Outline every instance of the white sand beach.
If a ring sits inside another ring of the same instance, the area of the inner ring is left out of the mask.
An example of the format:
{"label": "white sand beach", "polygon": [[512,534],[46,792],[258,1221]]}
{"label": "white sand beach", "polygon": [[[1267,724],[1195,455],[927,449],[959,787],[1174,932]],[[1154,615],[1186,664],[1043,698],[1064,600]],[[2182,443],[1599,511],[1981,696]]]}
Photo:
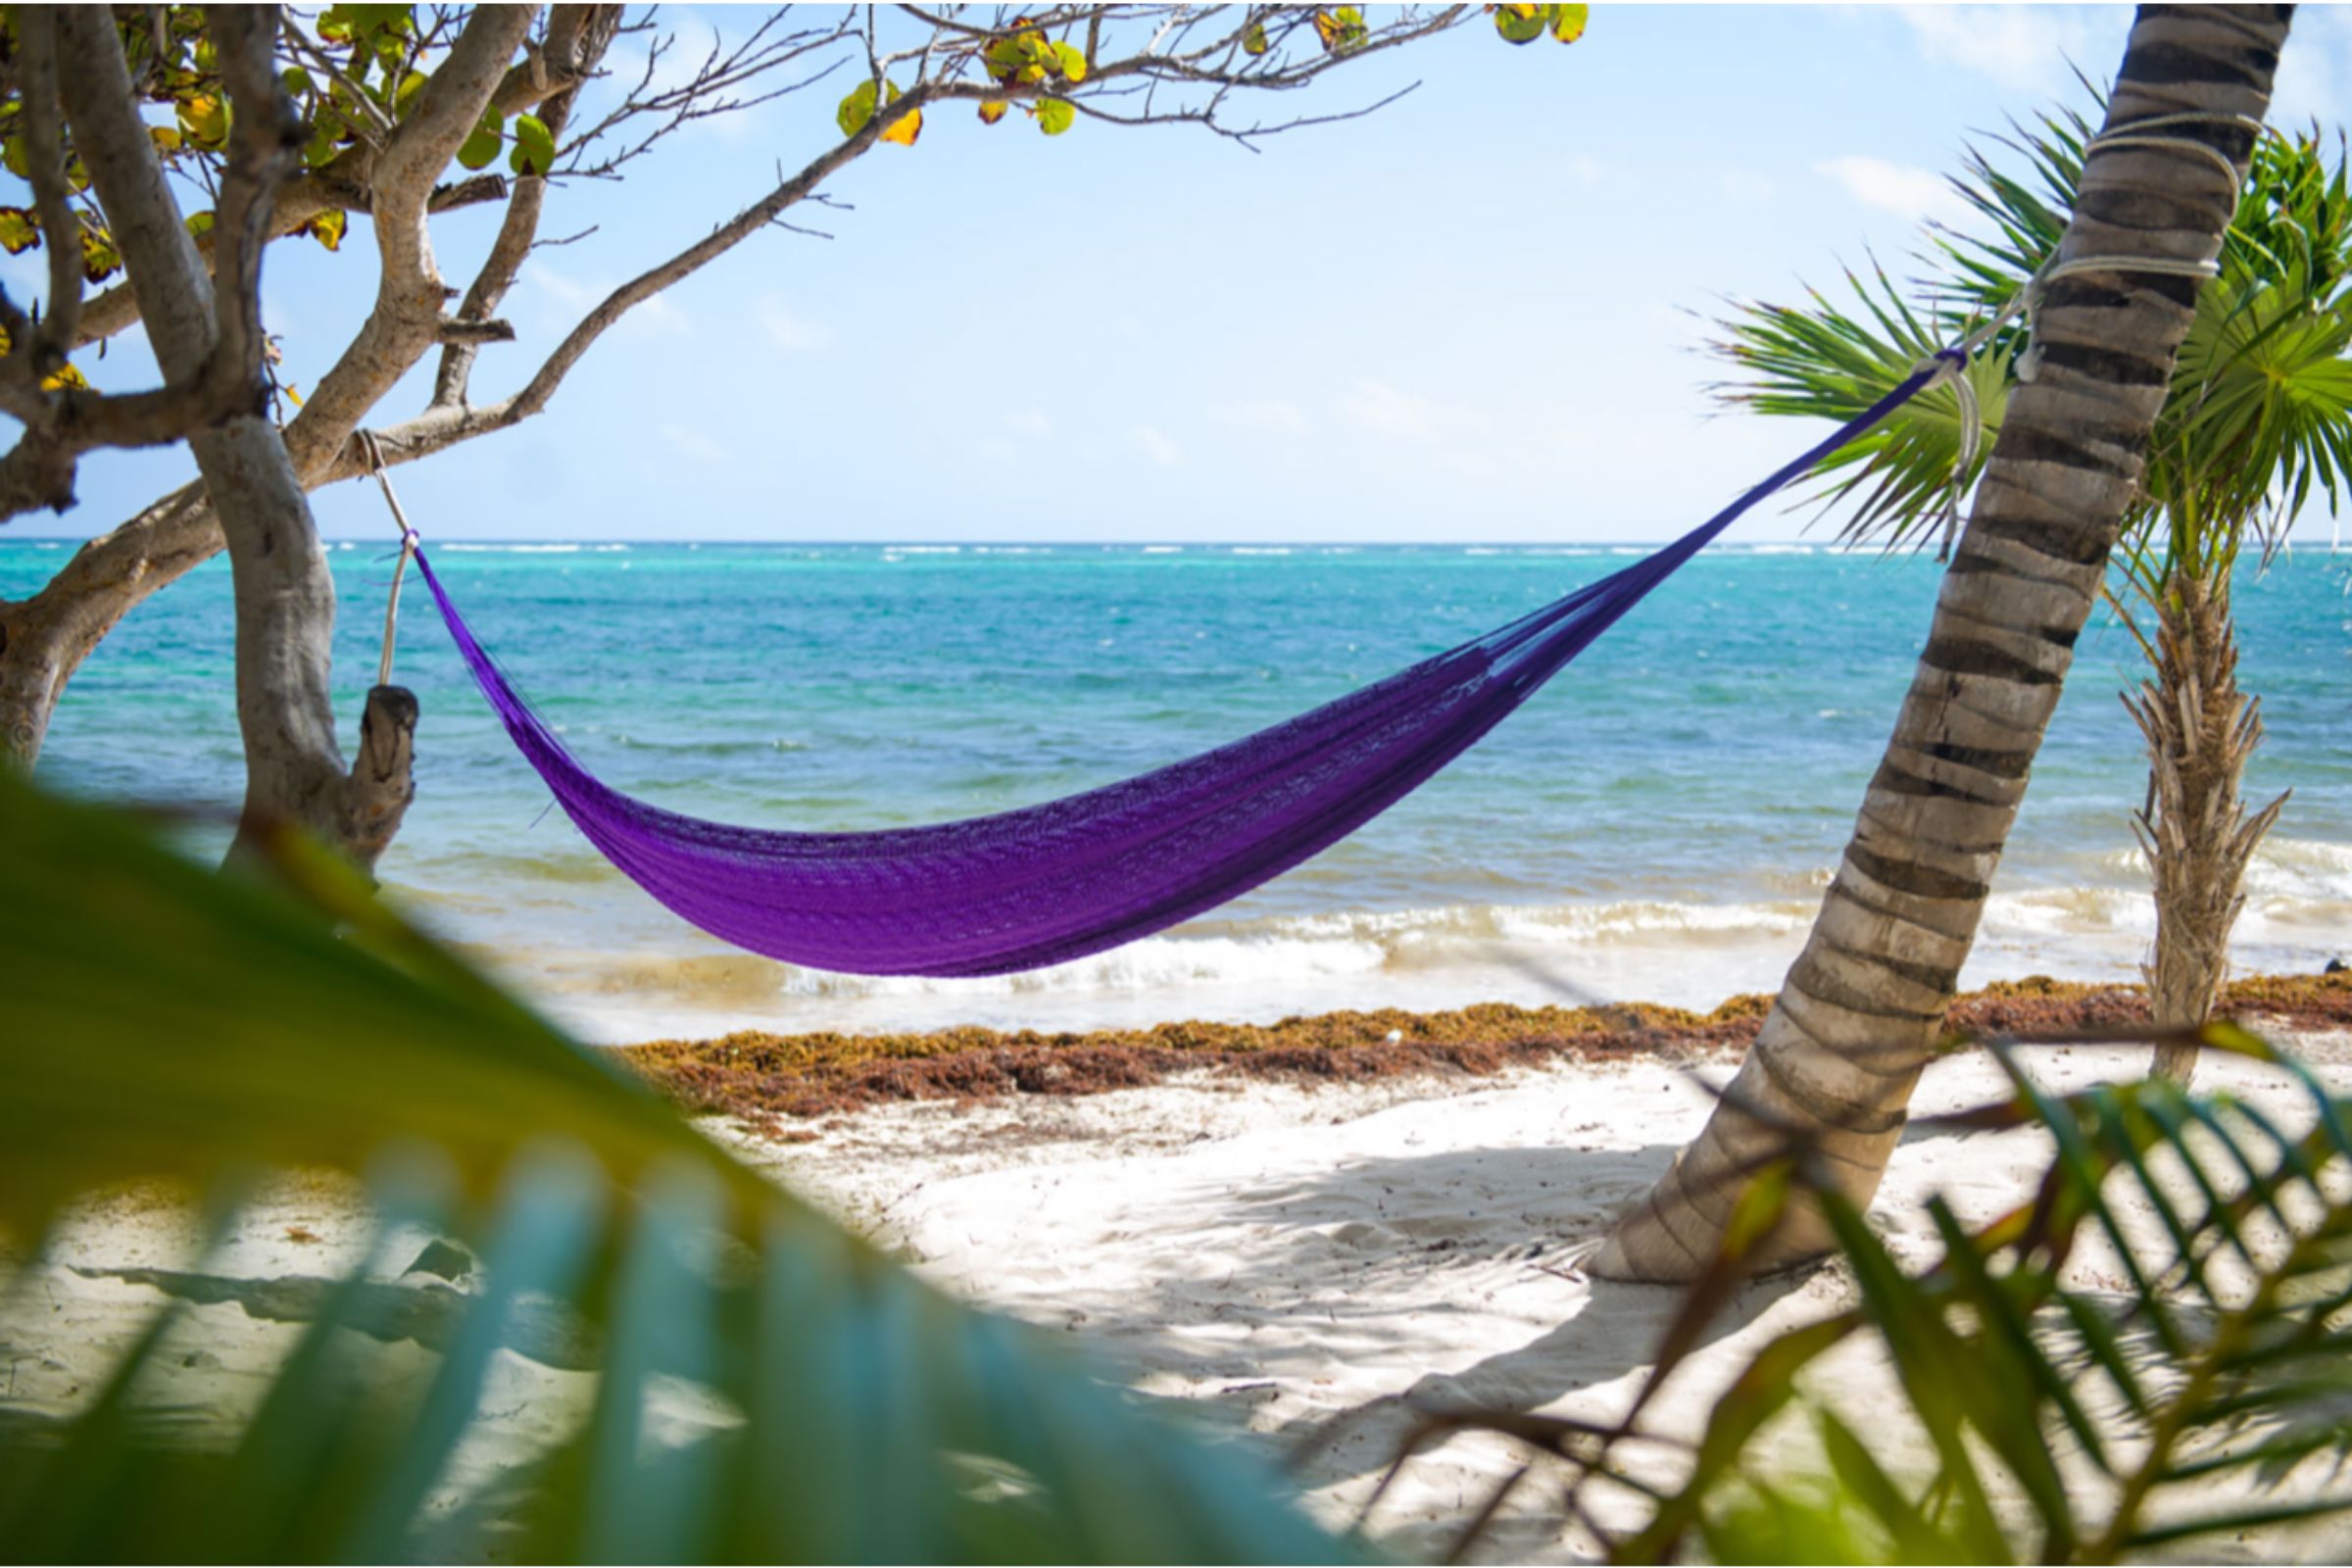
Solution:
{"label": "white sand beach", "polygon": [[[1298,1463],[1313,1510],[1336,1527],[1353,1520],[1420,1413],[1473,1405],[1610,1420],[1635,1396],[1678,1293],[1585,1279],[1575,1259],[1700,1124],[1707,1098],[1685,1067],[1642,1061],[1517,1068],[1494,1077],[1429,1076],[1309,1088],[1205,1072],[1101,1096],[887,1104],[814,1123],[814,1141],[782,1144],[713,1121],[711,1132],[854,1227],[902,1251],[942,1289],[1066,1336],[1129,1385],[1281,1461]],[[0,1410],[56,1414],[93,1397],[108,1369],[168,1301],[187,1302],[144,1401],[192,1428],[250,1408],[326,1280],[370,1250],[371,1223],[339,1182],[286,1181],[267,1194],[208,1258],[192,1219],[156,1195],[126,1194],[87,1206],[8,1302]],[[1895,1156],[1874,1217],[1899,1258],[1924,1264],[1937,1251],[1920,1202],[1938,1191],[1976,1219],[2023,1199],[2044,1146],[2035,1133],[1968,1135],[1918,1127]],[[481,1488],[584,1413],[592,1380],[561,1324],[525,1321],[520,1352],[502,1352],[478,1432],[443,1488],[448,1501]],[[1658,1430],[1691,1436],[1729,1376],[1770,1336],[1848,1303],[1850,1279],[1832,1264],[1753,1284],[1649,1411]],[[1372,1513],[1369,1530],[1406,1557],[1433,1557],[1521,1455],[1499,1439],[1460,1436],[1416,1458]],[[429,1376],[455,1299],[475,1282],[404,1271],[431,1238],[394,1234],[371,1247],[380,1355],[398,1393]],[[1559,1520],[1557,1487],[1523,1487],[1477,1557],[1576,1560],[1592,1544]],[[1928,1116],[1994,1097],[1996,1070],[1975,1054],[1932,1067],[1914,1108]],[[1813,1393],[1866,1412],[1884,1405],[1881,1369],[1856,1348],[1815,1370]],[[2050,1050],[2040,1068],[2057,1088],[2140,1073],[2141,1049]],[[2281,1073],[2218,1059],[2202,1072],[2294,1124],[2303,1111]],[[2352,1552],[2352,1525],[2283,1541],[2210,1544],[2206,1551],[2341,1561]],[[667,1442],[733,1418],[679,1385],[653,1425]],[[2305,1034],[2297,1044],[2332,1086],[2352,1089],[2352,1034]],[[2092,1290],[2123,1283],[2094,1247],[2073,1264],[2077,1283]],[[1903,1435],[1875,1426],[1899,1457]]]}

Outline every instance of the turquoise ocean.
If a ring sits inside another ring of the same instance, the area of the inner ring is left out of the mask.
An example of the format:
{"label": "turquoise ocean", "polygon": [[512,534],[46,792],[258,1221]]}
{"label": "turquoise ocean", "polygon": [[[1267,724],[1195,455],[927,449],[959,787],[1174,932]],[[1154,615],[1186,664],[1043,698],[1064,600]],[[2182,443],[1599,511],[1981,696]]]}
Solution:
{"label": "turquoise ocean", "polygon": [[[1647,998],[1698,1005],[1776,985],[1812,917],[1911,674],[1938,578],[1933,560],[1801,545],[1732,546],[1702,555],[1450,771],[1348,842],[1214,915],[1126,949],[1036,975],[966,981],[874,980],[811,972],[735,953],[681,924],[604,865],[503,739],[414,579],[404,605],[397,678],[421,698],[416,805],[379,870],[397,900],[593,1039],[741,1027],[920,1028],[962,1022],[1064,1027],[1186,1016],[1263,1018],[1335,1006]],[[434,561],[477,630],[589,765],[616,786],[682,812],[777,827],[850,830],[987,812],[1105,783],[1269,724],[1509,618],[1643,553],[1642,547],[446,544]],[[2235,955],[2244,969],[2310,970],[2352,949],[2352,557],[2303,550],[2240,580],[2243,673],[2269,722],[2249,795],[2295,792],[2255,869]],[[2130,635],[2103,611],[2084,636],[1967,977],[2131,978],[2153,928],[2128,820],[2145,786],[2137,735],[2116,696],[2140,667]],[[214,562],[149,602],[106,642],[69,689],[41,760],[44,778],[81,794],[232,809],[241,790],[225,563]],[[392,558],[382,545],[330,545],[342,604],[336,662],[348,734],[374,667]],[[0,543],[0,597],[30,592],[73,546],[21,538]]]}

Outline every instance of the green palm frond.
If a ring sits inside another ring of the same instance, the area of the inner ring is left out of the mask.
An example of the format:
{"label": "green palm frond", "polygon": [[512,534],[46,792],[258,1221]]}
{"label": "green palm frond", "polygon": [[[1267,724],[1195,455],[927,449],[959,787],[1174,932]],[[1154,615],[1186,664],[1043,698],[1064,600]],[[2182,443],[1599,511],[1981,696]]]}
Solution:
{"label": "green palm frond", "polygon": [[[41,1248],[80,1196],[139,1177],[175,1181],[228,1226],[257,1175],[318,1166],[363,1177],[385,1238],[421,1224],[477,1253],[485,1288],[421,1294],[358,1267],[324,1280],[270,1282],[272,1310],[305,1324],[290,1351],[259,1377],[259,1404],[219,1431],[179,1432],[154,1398],[176,1312],[167,1309],[67,1418],[35,1419],[0,1408],[0,1535],[16,1560],[1335,1560],[1348,1552],[1269,1489],[1264,1468],[1161,1426],[1038,1334],[949,1301],[703,1138],[642,1085],[556,1032],[376,904],[337,862],[296,842],[276,847],[276,872],[300,891],[198,869],[113,814],[58,802],[0,768],[0,945],[10,976],[0,1047],[0,1227],[23,1250],[0,1254],[0,1329],[15,1344],[37,1330]],[[517,1356],[594,1375],[577,1410],[550,1409],[551,1442],[524,1469],[468,1488],[462,1480],[495,1372]],[[709,1415],[699,1442],[655,1443],[648,1402],[663,1390]],[[421,1383],[384,1376],[375,1338],[427,1342],[440,1355]],[[254,1284],[203,1273],[148,1276],[178,1297],[254,1300]]]}
{"label": "green palm frond", "polygon": [[[1849,1444],[1823,1431],[1842,1511],[1867,1522],[1867,1536],[1951,1560],[2105,1562],[2259,1527],[2279,1527],[2352,1510],[2352,1493],[2298,1467],[2352,1457],[2352,1105],[2330,1095],[2302,1066],[2232,1025],[2210,1026],[2204,1044],[2294,1072],[2306,1093],[2312,1126],[2289,1133],[2228,1094],[2193,1096],[2163,1078],[2054,1095],[2036,1087],[2014,1046],[1992,1046],[2015,1086],[2010,1101],[1954,1120],[1954,1132],[2038,1125],[2052,1133],[2057,1152],[2029,1203],[1972,1231],[1938,1199],[1930,1207],[1946,1250],[1924,1275],[1905,1275],[1827,1172],[1803,1168],[1797,1185],[1829,1217],[1862,1293],[1850,1332],[1874,1339],[1890,1361],[1903,1411],[1927,1438],[1926,1469],[1903,1480],[1860,1475]],[[1720,1511],[1750,1489],[1741,1464],[1728,1461],[1693,1477],[1684,1496],[1661,1513],[1720,1545],[1739,1516]],[[2066,1283],[2066,1265],[2092,1237],[2111,1250],[2131,1283],[2122,1298]],[[2161,1235],[2150,1237],[2125,1216],[2128,1200],[2153,1211]],[[2007,1495],[2025,1506],[2005,1519],[1985,1499]],[[1817,1337],[1805,1344],[1807,1361],[1829,1348]],[[1648,1537],[1650,1547],[1680,1539],[1669,1530]]]}
{"label": "green palm frond", "polygon": [[[2229,566],[2249,534],[2266,538],[2316,498],[2342,505],[2352,433],[2352,203],[2341,143],[2330,161],[2316,135],[2260,141],[2216,278],[2205,287],[2149,452],[2143,490],[2125,520],[2126,559],[2141,587],[2158,594],[2171,571],[2210,576]],[[1717,395],[1761,413],[1843,420],[1855,416],[1922,358],[2010,306],[2057,249],[2079,183],[2091,122],[2070,110],[2016,126],[1989,151],[1971,149],[1953,185],[1973,217],[1965,228],[1932,228],[1920,275],[1898,286],[1883,270],[1849,277],[1843,300],[1813,292],[1802,306],[1739,302],[1714,348],[1737,371]],[[1958,404],[1939,388],[1822,463],[1810,494],[1840,516],[1845,538],[1914,539],[1940,517],[1960,452]],[[1981,450],[1990,451],[2025,337],[2015,321],[1995,335],[1971,369],[1982,413]]]}
{"label": "green palm frond", "polygon": [[[1726,322],[1716,352],[1739,367],[1742,378],[1716,388],[1723,400],[1761,413],[1851,421],[1893,389],[1948,339],[1940,319],[1914,310],[1883,269],[1867,279],[1848,273],[1848,283],[1868,319],[1841,315],[1817,293],[1809,310],[1743,301]],[[1842,534],[1855,540],[1883,530],[1897,539],[1941,514],[1964,447],[1963,405],[1955,389],[1941,384],[1916,396],[1871,431],[1823,461],[1809,496],[1826,511],[1845,511]],[[1972,481],[1999,426],[2008,387],[1997,346],[1966,368],[1984,432],[1969,477]]]}
{"label": "green palm frond", "polygon": [[[2309,1125],[2288,1128],[2230,1093],[2192,1094],[2163,1077],[2054,1094],[2035,1083],[2019,1043],[1987,1042],[2012,1086],[2007,1099],[1919,1125],[1946,1137],[2039,1128],[2053,1149],[2029,1200],[1973,1228],[1939,1196],[1927,1203],[1942,1251],[1924,1271],[1901,1266],[1802,1132],[1744,1180],[1717,1262],[1698,1279],[1624,1421],[1607,1428],[1459,1413],[1451,1427],[1488,1427],[1568,1461],[1570,1512],[1592,1524],[1586,1487],[1632,1484],[1617,1447],[1665,1440],[1638,1426],[1639,1413],[1734,1298],[1756,1241],[1801,1202],[1826,1217],[1855,1288],[1852,1307],[1766,1340],[1718,1397],[1674,1485],[1654,1495],[1648,1523],[1606,1544],[1616,1563],[1683,1561],[1696,1544],[1713,1562],[2096,1563],[2194,1549],[2193,1544],[2352,1514],[2343,1467],[2352,1461],[2352,1101],[2331,1094],[2299,1062],[2230,1023],[2181,1037],[2286,1072],[2298,1089]],[[1806,1396],[1807,1371],[1837,1351],[1885,1366],[1883,1393],[1863,1409],[1817,1404]]]}

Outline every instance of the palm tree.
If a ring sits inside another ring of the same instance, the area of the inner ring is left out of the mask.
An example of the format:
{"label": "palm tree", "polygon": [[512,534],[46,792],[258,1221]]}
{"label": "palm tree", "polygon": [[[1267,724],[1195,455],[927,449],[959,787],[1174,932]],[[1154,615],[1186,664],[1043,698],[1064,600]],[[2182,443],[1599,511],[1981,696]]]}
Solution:
{"label": "palm tree", "polygon": [[[2076,202],[2055,253],[2061,267],[2037,310],[2038,375],[2014,387],[1905,702],[1820,915],[1757,1041],[1700,1137],[1602,1246],[1592,1267],[1608,1278],[1689,1278],[1720,1250],[1746,1173],[1805,1130],[1859,1204],[1875,1193],[1974,938],[2033,761],[2145,466],[2141,457],[2163,411],[2177,354],[2196,318],[2196,280],[2146,267],[2217,259],[2232,217],[2292,7],[2149,7],[2137,14],[2105,119],[2105,134],[2161,122],[2161,139],[2112,143],[2083,159]],[[1820,1253],[1831,1240],[1817,1208],[1794,1211],[1751,1256],[1766,1265]]]}
{"label": "palm tree", "polygon": [[[2316,135],[2258,145],[2214,279],[2201,293],[2124,528],[2116,605],[2147,655],[2152,674],[2127,701],[2149,745],[2148,804],[2133,823],[2154,879],[2158,929],[2148,976],[2157,1024],[2200,1024],[2218,998],[2247,859],[2285,799],[2249,813],[2238,797],[2245,763],[2261,736],[2258,702],[2239,690],[2230,590],[2240,552],[2254,542],[2268,552],[2315,489],[2334,500],[2352,451],[2352,217],[2341,156],[2329,171]],[[1932,339],[1961,336],[1972,318],[2002,311],[2027,292],[2056,247],[2081,177],[2087,123],[2071,114],[2020,134],[2026,172],[2011,175],[1976,155],[1954,186],[1990,227],[1990,239],[1939,235],[1910,299],[1882,272],[1854,286],[1863,310],[1852,314],[1817,296],[1805,307],[1741,306],[1720,350],[1748,377],[1725,389],[1728,400],[1764,412],[1850,418],[1901,379]],[[2009,329],[1974,367],[1967,402],[1947,391],[1909,406],[1825,470],[1825,499],[1857,502],[1845,535],[1906,539],[1933,527],[1954,476],[1966,482],[1965,420],[1997,430],[2007,396],[2027,366],[2025,330]],[[2163,1047],[2158,1069],[2186,1081],[2194,1053]]]}

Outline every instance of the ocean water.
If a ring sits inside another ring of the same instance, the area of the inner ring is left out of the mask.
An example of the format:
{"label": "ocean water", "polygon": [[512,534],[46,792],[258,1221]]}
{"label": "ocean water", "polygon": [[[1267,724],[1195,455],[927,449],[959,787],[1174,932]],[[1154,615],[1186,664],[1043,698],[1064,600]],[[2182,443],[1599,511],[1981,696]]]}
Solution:
{"label": "ocean water", "polygon": [[[1184,1016],[1264,1018],[1329,1006],[1645,998],[1694,1004],[1776,985],[1807,928],[1910,677],[1936,585],[1934,562],[1800,546],[1729,546],[1705,553],[1457,765],[1349,842],[1214,915],[1122,950],[1039,974],[985,980],[873,980],[808,971],[735,953],[682,925],[611,870],[561,815],[487,714],[420,589],[405,601],[397,677],[421,697],[417,801],[380,874],[404,905],[594,1039],[737,1026],[909,1028],[967,1022],[1063,1027]],[[1635,547],[449,545],[434,559],[478,631],[585,760],[612,784],[686,813],[800,829],[876,827],[992,811],[1104,783],[1274,722],[1524,612],[1642,553]],[[2243,680],[2263,697],[2269,731],[2249,794],[2295,793],[2255,868],[2235,956],[2247,968],[2308,970],[2352,948],[2352,558],[2302,552],[2240,583]],[[2137,736],[2116,695],[2139,670],[2131,638],[2103,612],[2084,635],[1968,976],[2131,977],[2153,927],[2127,820],[2145,787]],[[43,776],[83,794],[233,808],[241,790],[225,564],[215,562],[149,602],[87,663],[57,712]],[[391,558],[381,546],[331,547],[343,608],[336,657],[348,728],[373,669]],[[28,592],[71,546],[0,542],[0,597]]]}

